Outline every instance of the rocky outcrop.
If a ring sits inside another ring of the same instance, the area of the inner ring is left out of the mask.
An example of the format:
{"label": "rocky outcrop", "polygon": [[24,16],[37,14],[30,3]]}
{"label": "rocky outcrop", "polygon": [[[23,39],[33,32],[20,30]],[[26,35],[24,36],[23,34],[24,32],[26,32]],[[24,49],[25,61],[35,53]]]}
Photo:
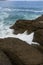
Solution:
{"label": "rocky outcrop", "polygon": [[33,41],[36,42],[37,42],[41,45],[37,46],[39,45],[30,45],[39,51],[43,54],[43,15],[34,20],[18,20],[11,28],[15,30],[14,33],[18,34],[16,33],[22,33],[27,30],[28,32],[29,33],[34,32],[34,37]]}
{"label": "rocky outcrop", "polygon": [[34,36],[34,40],[32,40],[41,44],[43,44],[43,15],[34,20],[19,20],[10,28],[14,29],[14,33],[18,34],[16,33],[22,33],[27,30],[28,32],[29,33],[34,32],[35,33]]}
{"label": "rocky outcrop", "polygon": [[20,20],[16,21],[16,23],[10,28],[14,29],[14,33],[18,34],[16,33],[22,33],[27,30],[29,34],[30,33],[33,32],[39,29],[43,29],[43,15],[41,16],[35,20]]}
{"label": "rocky outcrop", "polygon": [[9,59],[4,52],[0,50],[0,65],[12,65]]}
{"label": "rocky outcrop", "polygon": [[37,46],[39,45],[31,45],[31,46],[25,42],[15,38],[10,38],[0,39],[0,51],[1,49],[0,54],[0,65],[12,65],[10,64],[15,65],[43,65],[43,14],[42,16],[38,18],[35,20],[19,20],[10,28],[14,29],[14,33],[19,34],[17,33],[22,33],[27,30],[28,32],[29,33],[34,32],[34,34],[35,32],[34,37],[33,41],[36,42],[37,42],[41,45]]}
{"label": "rocky outcrop", "polygon": [[35,47],[31,46],[25,42],[22,41],[18,39],[12,38],[6,38],[8,39],[4,39],[0,40],[0,48],[7,56],[7,58],[8,56],[12,64],[13,65],[41,65],[42,64],[43,65],[43,54],[38,50],[36,49],[38,48],[33,48]]}
{"label": "rocky outcrop", "polygon": [[43,15],[39,16],[36,20],[35,18],[35,21],[43,21]]}
{"label": "rocky outcrop", "polygon": [[43,29],[40,29],[35,32],[33,41],[36,42],[40,43],[40,45],[43,45]]}
{"label": "rocky outcrop", "polygon": [[14,29],[14,33],[19,34],[17,33],[22,33],[27,30],[28,31],[30,31],[28,33],[32,32],[32,25],[31,27],[32,21],[28,20],[20,20],[16,21],[16,23],[10,28],[13,29]]}

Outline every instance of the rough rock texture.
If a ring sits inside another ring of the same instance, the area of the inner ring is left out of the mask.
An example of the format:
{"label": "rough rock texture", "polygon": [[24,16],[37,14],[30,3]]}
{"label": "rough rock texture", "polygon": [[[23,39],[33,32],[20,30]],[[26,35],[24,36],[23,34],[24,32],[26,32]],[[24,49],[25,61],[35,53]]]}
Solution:
{"label": "rough rock texture", "polygon": [[43,15],[42,15],[35,20],[36,21],[43,21]]}
{"label": "rough rock texture", "polygon": [[[34,27],[38,28],[38,29],[37,28],[34,35],[34,39],[33,40],[34,42],[37,42],[41,45],[38,46],[37,45],[33,45],[35,48],[37,48],[40,52],[43,53],[43,15],[37,18],[36,20],[34,20],[35,22],[33,22]],[[35,22],[36,22],[36,23]]]}
{"label": "rough rock texture", "polygon": [[16,33],[22,33],[26,31],[26,30],[30,30],[29,31],[28,33],[32,32],[32,25],[31,27],[32,21],[30,20],[20,20],[16,21],[16,23],[10,28],[14,29],[14,33],[18,34]]}
{"label": "rough rock texture", "polygon": [[43,44],[43,15],[34,20],[18,20],[11,28],[15,30],[14,33],[18,34],[16,33],[22,33],[26,31],[27,29],[28,33],[35,32],[34,36],[34,40],[32,41],[39,42],[41,44]]}
{"label": "rough rock texture", "polygon": [[0,65],[12,65],[10,61],[4,52],[0,50]]}
{"label": "rough rock texture", "polygon": [[[33,41],[36,42],[37,42],[41,45],[37,46],[39,45],[31,45],[31,46],[39,51],[40,51],[40,54],[41,52],[43,56],[43,15],[34,20],[18,20],[11,28],[15,30],[14,33],[16,32],[17,33],[22,33],[26,31],[27,29],[28,33],[34,32],[35,34],[34,33],[34,38]],[[43,65],[43,64],[39,64],[39,65]]]}
{"label": "rough rock texture", "polygon": [[42,29],[43,27],[43,14],[42,16],[38,18],[35,20],[20,20],[16,21],[16,22],[11,28],[15,30],[14,33],[18,34],[16,33],[22,33],[27,30],[28,32],[29,33],[30,33],[39,29]]}
{"label": "rough rock texture", "polygon": [[35,48],[22,41],[18,39],[12,38],[8,38],[6,39],[0,40],[0,48],[9,58],[12,64],[13,65],[41,65],[42,64],[43,65],[43,54],[38,50],[36,49],[38,48]]}
{"label": "rough rock texture", "polygon": [[39,44],[40,42],[40,45],[43,45],[43,29],[40,29],[35,32],[33,41],[36,42],[36,40]]}
{"label": "rough rock texture", "polygon": [[43,65],[43,15],[38,18],[34,20],[18,20],[11,28],[15,30],[14,33],[18,34],[16,33],[22,33],[26,31],[27,29],[28,33],[30,33],[34,31],[35,32],[33,41],[36,42],[37,42],[41,45],[37,46],[39,45],[31,45],[31,46],[25,42],[22,41],[18,39],[12,38],[0,39],[0,65],[12,65],[10,64],[15,65]]}

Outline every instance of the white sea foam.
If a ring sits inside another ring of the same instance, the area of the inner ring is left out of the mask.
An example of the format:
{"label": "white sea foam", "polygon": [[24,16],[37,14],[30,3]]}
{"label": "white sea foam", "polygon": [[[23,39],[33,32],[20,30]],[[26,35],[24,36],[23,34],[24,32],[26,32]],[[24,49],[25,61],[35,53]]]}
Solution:
{"label": "white sea foam", "polygon": [[[8,11],[6,10],[11,11],[11,9],[5,8],[7,9],[3,9],[5,10],[1,12],[3,13],[0,13],[0,38],[4,39],[5,38],[11,37],[20,39],[21,40],[26,42],[31,45],[32,44],[36,44],[36,43],[32,43],[33,38],[34,34],[34,32],[30,33],[32,34],[27,34],[27,31],[23,32],[25,33],[20,34],[20,33],[16,35],[14,34],[13,33],[13,29],[10,29],[8,25],[5,25],[4,21],[5,22],[4,18],[5,19],[9,17],[9,14],[7,12],[3,12],[6,11]],[[39,43],[37,43],[37,44],[38,44]]]}
{"label": "white sea foam", "polygon": [[25,11],[29,12],[27,11],[32,12],[38,13],[39,11],[39,13],[43,12],[43,10],[35,10],[23,9],[12,9],[12,11]]}
{"label": "white sea foam", "polygon": [[30,17],[27,13],[27,16],[25,13],[24,18],[24,19],[29,20],[33,20],[41,16],[42,15],[30,15]]}
{"label": "white sea foam", "polygon": [[[9,28],[9,26],[5,26],[3,22],[1,22],[0,25],[0,38],[4,39],[5,38],[12,37],[13,38],[17,38],[21,40],[26,42],[31,45],[32,44],[36,44],[36,43],[32,43],[33,38],[34,36],[34,32],[30,33],[32,34],[27,34],[27,31],[23,32],[25,33],[20,34],[20,33],[16,35],[17,34],[13,34],[13,32],[14,30]],[[39,43],[37,43],[37,44],[38,44]]]}
{"label": "white sea foam", "polygon": [[9,16],[9,14],[5,12],[1,12],[3,13],[0,13],[0,19],[3,20]]}
{"label": "white sea foam", "polygon": [[[36,12],[43,12],[43,10],[38,10],[26,9],[7,9],[10,11],[25,11]],[[5,10],[6,10],[6,9],[5,8]]]}
{"label": "white sea foam", "polygon": [[26,42],[31,45],[31,44],[35,44],[40,45],[37,43],[32,43],[33,38],[34,34],[34,32],[32,32],[32,33],[28,35],[26,30],[24,33],[20,34],[20,33],[16,35],[14,34],[13,33],[13,29],[9,29],[8,26],[6,29],[1,32],[0,38],[4,39],[5,38],[12,37],[13,38],[17,38],[21,40]]}
{"label": "white sea foam", "polygon": [[7,8],[1,8],[0,6],[0,10],[7,11],[25,11],[29,12],[27,11],[32,12],[38,13],[39,11],[39,13],[43,12],[43,10],[39,10],[27,9],[19,9]]}
{"label": "white sea foam", "polygon": [[13,11],[9,8],[4,8],[3,11]]}

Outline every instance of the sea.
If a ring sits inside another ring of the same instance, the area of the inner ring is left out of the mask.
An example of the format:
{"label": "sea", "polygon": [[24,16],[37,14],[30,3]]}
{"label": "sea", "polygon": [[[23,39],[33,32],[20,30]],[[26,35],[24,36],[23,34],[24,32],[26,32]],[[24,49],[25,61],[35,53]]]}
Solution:
{"label": "sea", "polygon": [[[6,38],[6,37],[14,37],[14,35],[11,33],[14,31],[13,29],[10,29],[11,26],[16,23],[15,23],[16,21],[21,19],[21,20],[32,20],[35,19],[40,16],[43,15],[43,1],[0,1],[0,38]],[[25,34],[27,34],[25,33]],[[18,36],[20,35],[20,34]],[[25,31],[26,32],[26,31]]]}

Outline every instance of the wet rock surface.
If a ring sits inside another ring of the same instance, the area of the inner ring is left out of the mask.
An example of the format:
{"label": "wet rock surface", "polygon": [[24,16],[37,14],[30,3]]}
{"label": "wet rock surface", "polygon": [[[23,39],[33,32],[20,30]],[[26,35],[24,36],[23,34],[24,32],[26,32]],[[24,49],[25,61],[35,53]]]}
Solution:
{"label": "wet rock surface", "polygon": [[0,40],[0,48],[9,58],[12,64],[13,65],[35,65],[42,64],[43,62],[43,55],[38,49],[33,47],[28,44],[27,43],[15,38],[8,38],[6,39]]}
{"label": "wet rock surface", "polygon": [[[11,65],[12,64],[12,65],[43,65],[43,15],[34,20],[19,20],[12,27],[9,28],[14,29],[14,34],[22,33],[25,32],[27,29],[29,35],[29,33],[34,32],[34,37],[33,40],[34,42],[38,42],[40,45],[35,45],[34,43],[33,45],[29,45],[29,44],[27,44],[26,42],[20,40],[15,38],[5,38],[5,39],[0,39],[0,49],[1,51],[0,51],[0,61],[2,64],[0,64],[0,65]],[[3,58],[4,60],[3,62],[1,59]],[[8,61],[5,59],[8,58]],[[5,54],[7,57],[5,58]],[[6,64],[4,64],[5,62],[6,61]],[[7,62],[9,63],[7,64]],[[2,56],[3,55],[3,56]],[[9,61],[9,62],[8,62]]]}
{"label": "wet rock surface", "polygon": [[41,45],[43,45],[43,29],[40,29],[35,32],[33,41],[36,42],[36,41]]}
{"label": "wet rock surface", "polygon": [[15,30],[14,31],[15,34],[22,33],[27,30],[28,32],[28,30],[30,31],[28,33],[32,32],[32,26],[31,25],[32,21],[28,20],[17,20],[19,21],[15,21],[17,22],[10,28]]}
{"label": "wet rock surface", "polygon": [[29,33],[34,32],[39,29],[43,29],[43,15],[41,16],[35,20],[20,20],[16,21],[16,23],[10,28],[13,29],[14,29],[14,33],[19,34],[17,33],[22,33],[27,30],[28,32]]}
{"label": "wet rock surface", "polygon": [[34,20],[19,20],[10,28],[14,29],[14,33],[16,33],[16,34],[25,32],[27,29],[28,34],[32,32],[36,33],[34,35],[34,40],[32,41],[39,42],[37,43],[43,44],[43,15]]}

